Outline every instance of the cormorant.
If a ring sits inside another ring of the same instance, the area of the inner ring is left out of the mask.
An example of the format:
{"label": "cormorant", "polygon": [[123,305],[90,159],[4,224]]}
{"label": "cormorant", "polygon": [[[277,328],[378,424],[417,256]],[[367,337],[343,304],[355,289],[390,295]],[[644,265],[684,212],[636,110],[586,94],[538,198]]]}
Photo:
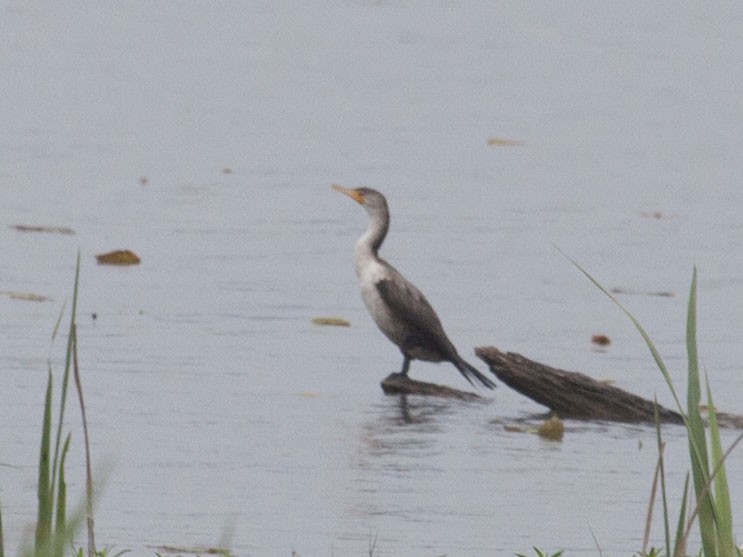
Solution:
{"label": "cormorant", "polygon": [[350,197],[361,205],[367,212],[370,218],[369,227],[356,243],[354,257],[355,271],[361,286],[361,296],[373,319],[386,337],[399,347],[404,358],[400,373],[406,377],[412,360],[416,359],[434,362],[450,361],[470,383],[475,379],[482,385],[492,389],[496,384],[463,359],[446,335],[437,315],[423,294],[400,273],[377,254],[389,229],[390,218],[388,206],[385,198],[380,192],[366,187],[350,189],[334,184],[333,189]]}

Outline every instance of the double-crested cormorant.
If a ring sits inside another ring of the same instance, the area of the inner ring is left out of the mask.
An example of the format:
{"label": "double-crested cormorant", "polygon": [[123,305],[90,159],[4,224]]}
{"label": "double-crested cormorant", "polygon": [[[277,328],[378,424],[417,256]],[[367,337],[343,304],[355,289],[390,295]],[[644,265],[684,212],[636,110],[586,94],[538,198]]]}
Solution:
{"label": "double-crested cormorant", "polygon": [[450,361],[470,383],[475,379],[485,387],[494,388],[495,384],[461,357],[445,333],[437,315],[423,294],[398,271],[377,254],[388,231],[390,219],[386,199],[380,192],[369,188],[348,189],[334,184],[333,189],[349,196],[361,205],[368,212],[370,219],[369,227],[356,244],[354,258],[355,270],[361,286],[361,296],[368,310],[381,331],[395,344],[399,347],[404,357],[400,374],[407,375],[411,360],[416,359],[434,362]]}

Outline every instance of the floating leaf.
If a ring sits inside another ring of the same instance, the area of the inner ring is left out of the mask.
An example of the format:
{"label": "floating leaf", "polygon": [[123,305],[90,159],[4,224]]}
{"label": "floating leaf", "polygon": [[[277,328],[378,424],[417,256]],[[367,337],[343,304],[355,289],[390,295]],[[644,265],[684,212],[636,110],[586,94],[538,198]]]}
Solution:
{"label": "floating leaf", "polygon": [[591,338],[591,342],[597,345],[602,346],[607,346],[611,344],[611,340],[609,336],[604,334],[594,334]]}
{"label": "floating leaf", "polygon": [[0,295],[4,295],[12,299],[38,302],[51,301],[49,297],[32,293],[23,292],[7,291],[1,291]]}
{"label": "floating leaf", "polygon": [[301,398],[312,399],[317,398],[321,398],[325,396],[323,393],[315,391],[303,391],[297,394]]}
{"label": "floating leaf", "polygon": [[319,317],[312,319],[312,323],[319,326],[330,326],[349,327],[351,326],[350,322],[342,318],[334,317]]}
{"label": "floating leaf", "polygon": [[96,255],[97,263],[105,265],[117,265],[121,266],[130,265],[135,265],[139,264],[141,260],[136,254],[129,250],[116,250],[107,253]]}
{"label": "floating leaf", "polygon": [[521,146],[525,145],[521,141],[498,137],[489,137],[486,143],[490,146],[510,147],[514,146]]}

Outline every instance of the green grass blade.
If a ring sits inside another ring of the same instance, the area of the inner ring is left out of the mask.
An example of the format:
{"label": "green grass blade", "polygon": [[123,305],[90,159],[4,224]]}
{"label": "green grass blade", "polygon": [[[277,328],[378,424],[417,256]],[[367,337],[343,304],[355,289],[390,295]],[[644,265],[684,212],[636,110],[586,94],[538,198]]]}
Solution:
{"label": "green grass blade", "polygon": [[72,331],[74,337],[73,350],[73,375],[80,406],[84,439],[86,472],[86,520],[88,544],[88,557],[94,557],[96,553],[95,545],[93,503],[93,491],[92,464],[90,452],[90,447],[85,406],[80,375],[77,348],[76,326],[73,326]]}
{"label": "green grass blade", "polygon": [[[666,553],[668,556],[670,549],[670,538],[669,515],[667,499],[667,493],[665,479],[664,452],[665,444],[662,439],[661,429],[660,410],[657,399],[654,399],[654,417],[656,429],[656,437],[659,457],[658,462],[658,472],[660,480],[663,512],[664,530]],[[642,550],[645,551],[645,545]]]}
{"label": "green grass blade", "polygon": [[681,505],[674,544],[673,557],[682,557],[686,552],[686,543],[688,532],[685,528],[685,524],[689,491],[689,484],[690,476],[687,472],[685,479]]}
{"label": "green grass blade", "polygon": [[77,505],[71,516],[68,516],[66,523],[61,531],[55,533],[40,546],[31,548],[27,547],[23,549],[20,555],[24,557],[57,557],[66,555],[70,548],[74,538],[75,532],[79,530],[83,514],[81,505]]}
{"label": "green grass blade", "polygon": [[653,510],[655,503],[660,476],[662,453],[659,451],[658,459],[656,463],[651,490],[650,498],[649,498],[644,531],[641,554],[647,554],[648,546],[652,523],[653,515]]}
{"label": "green grass blade", "polygon": [[80,264],[80,253],[78,252],[77,256],[75,278],[73,290],[73,298],[71,310],[70,323],[65,360],[65,366],[62,381],[59,412],[55,442],[54,456],[52,467],[50,492],[54,494],[58,471],[58,465],[62,435],[62,429],[64,422],[64,417],[69,379],[72,360],[73,346],[74,338],[73,331],[76,321],[76,310],[77,306]]}
{"label": "green grass blade", "polygon": [[[724,454],[721,461],[711,475],[710,480],[704,487],[704,491],[703,495],[712,488],[712,483],[717,473],[722,467],[723,463],[741,441],[743,441],[743,432],[734,441]],[[699,513],[701,505],[704,501],[703,497],[701,501],[697,501],[697,504],[691,513],[688,521],[685,533],[685,539],[687,538],[692,528],[694,520],[696,519]]]}
{"label": "green grass blade", "polygon": [[35,546],[39,548],[47,544],[50,538],[53,509],[53,505],[50,481],[51,420],[52,408],[52,388],[53,382],[51,372],[49,372],[45,399],[40,450],[37,493],[38,501],[38,511],[35,535]]}
{"label": "green grass blade", "polygon": [[64,315],[64,311],[66,306],[66,300],[62,305],[60,312],[54,326],[50,342],[49,366],[51,366],[51,349],[53,345],[59,330],[60,325]]}
{"label": "green grass blade", "polygon": [[5,557],[4,548],[3,530],[2,525],[2,516],[1,507],[0,509],[0,557]]}
{"label": "green grass blade", "polygon": [[65,441],[61,454],[60,466],[58,476],[58,481],[56,501],[56,513],[55,536],[63,535],[66,525],[67,520],[66,513],[66,500],[67,488],[65,476],[65,464],[70,445],[71,435],[68,434]]}
{"label": "green grass blade", "polygon": [[736,553],[733,529],[732,509],[726,472],[724,463],[726,456],[723,450],[714,402],[707,377],[705,379],[707,394],[707,401],[709,412],[710,448],[714,469],[713,474],[717,524],[717,533],[720,557],[733,557]]}
{"label": "green grass blade", "polygon": [[710,474],[704,421],[700,413],[701,391],[700,387],[696,329],[696,288],[697,280],[696,269],[694,269],[689,296],[686,333],[688,365],[688,389],[687,396],[688,432],[690,456],[692,468],[692,474],[697,502],[699,526],[705,555],[717,555],[716,519],[712,494],[708,488]]}

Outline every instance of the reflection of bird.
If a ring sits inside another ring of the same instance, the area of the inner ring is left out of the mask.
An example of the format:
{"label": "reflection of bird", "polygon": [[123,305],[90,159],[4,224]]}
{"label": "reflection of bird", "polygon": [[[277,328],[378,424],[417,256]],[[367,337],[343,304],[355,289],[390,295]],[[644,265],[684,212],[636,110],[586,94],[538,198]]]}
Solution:
{"label": "reflection of bird", "polygon": [[450,361],[471,384],[475,379],[485,387],[494,388],[495,384],[462,358],[446,335],[437,315],[422,293],[387,262],[379,257],[378,252],[388,231],[390,219],[386,198],[378,191],[368,188],[348,189],[334,184],[333,189],[347,195],[362,205],[369,215],[370,221],[368,229],[359,239],[355,248],[354,260],[356,273],[361,285],[362,298],[375,322],[384,334],[399,347],[404,357],[400,374],[407,375],[411,360],[416,359],[435,362]]}

